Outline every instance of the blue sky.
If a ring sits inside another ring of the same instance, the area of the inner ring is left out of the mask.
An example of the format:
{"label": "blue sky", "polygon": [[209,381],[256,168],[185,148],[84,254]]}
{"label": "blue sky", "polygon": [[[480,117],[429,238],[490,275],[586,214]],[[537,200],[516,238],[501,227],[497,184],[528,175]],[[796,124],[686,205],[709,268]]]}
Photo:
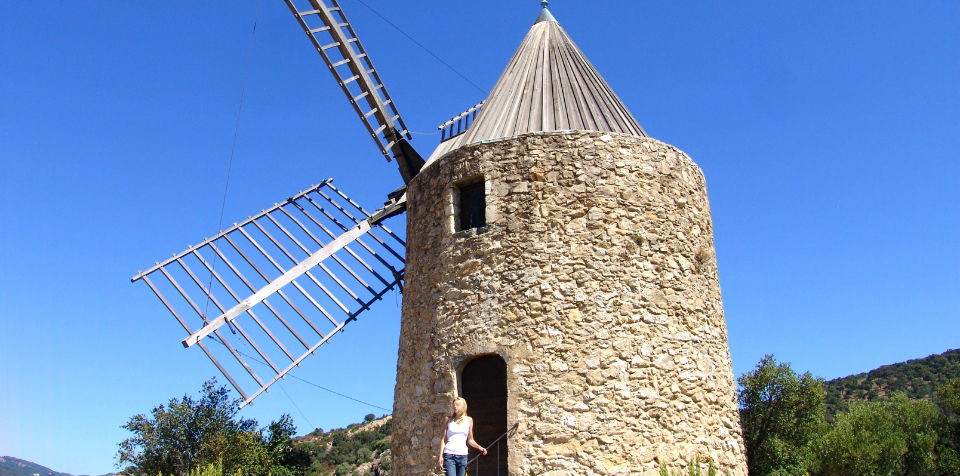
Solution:
{"label": "blue sky", "polygon": [[[196,392],[217,371],[199,351],[179,346],[184,333],[145,286],[128,282],[137,271],[216,232],[252,27],[257,26],[225,209],[225,223],[235,222],[327,177],[367,207],[374,208],[400,183],[394,166],[383,161],[283,3],[241,0],[228,4],[176,0],[149,4],[101,0],[95,2],[5,3],[0,18],[0,264],[0,455],[22,457],[74,475],[113,472],[117,443],[129,435],[119,428],[128,418],[170,398]],[[818,376],[833,378],[960,347],[960,60],[960,4],[953,2],[648,2],[555,0],[550,8],[651,136],[686,150],[707,176],[734,373],[743,374],[768,352]],[[439,2],[366,2],[484,90],[480,92],[355,0],[341,0],[411,130],[425,132],[484,98],[539,11],[536,1]],[[392,406],[401,297],[391,295],[295,372],[300,378],[387,408]],[[289,412],[302,432],[340,427],[381,411],[289,379],[242,413],[265,424]],[[413,144],[426,156],[438,142],[435,136],[417,135]]]}

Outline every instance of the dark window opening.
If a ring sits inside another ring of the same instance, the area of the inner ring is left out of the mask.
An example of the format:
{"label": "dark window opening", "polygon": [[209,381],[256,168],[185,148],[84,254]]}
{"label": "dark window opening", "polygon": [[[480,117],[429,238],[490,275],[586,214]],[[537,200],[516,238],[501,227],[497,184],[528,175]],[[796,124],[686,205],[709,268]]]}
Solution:
{"label": "dark window opening", "polygon": [[[507,406],[506,363],[499,355],[483,355],[468,362],[461,373],[461,384],[462,394],[468,405],[468,413],[474,420],[474,439],[482,446],[487,448],[489,454],[477,458],[466,470],[472,476],[508,476],[507,458],[508,454],[507,435]],[[469,458],[473,459],[479,452],[471,447]]]}
{"label": "dark window opening", "polygon": [[485,210],[486,206],[485,199],[485,188],[484,183],[481,179],[481,181],[461,186],[459,192],[459,224],[457,231],[479,228],[486,226],[486,221]]}

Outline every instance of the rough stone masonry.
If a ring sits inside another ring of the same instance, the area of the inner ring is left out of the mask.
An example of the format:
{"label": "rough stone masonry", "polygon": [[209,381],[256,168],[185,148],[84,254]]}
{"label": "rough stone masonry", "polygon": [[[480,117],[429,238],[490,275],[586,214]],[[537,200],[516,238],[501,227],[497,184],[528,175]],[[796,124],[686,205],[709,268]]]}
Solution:
{"label": "rough stone masonry", "polygon": [[[434,473],[443,420],[457,394],[458,370],[475,355],[498,354],[507,364],[507,423],[519,426],[509,439],[509,473],[562,475],[657,474],[661,463],[677,472],[695,457],[713,460],[721,474],[747,474],[719,284],[705,180],[700,168],[682,151],[654,139],[599,132],[554,132],[532,134],[462,147],[431,163],[408,185],[407,260],[395,401],[392,472],[400,475]],[[458,185],[482,178],[485,183],[487,229],[455,231]]]}

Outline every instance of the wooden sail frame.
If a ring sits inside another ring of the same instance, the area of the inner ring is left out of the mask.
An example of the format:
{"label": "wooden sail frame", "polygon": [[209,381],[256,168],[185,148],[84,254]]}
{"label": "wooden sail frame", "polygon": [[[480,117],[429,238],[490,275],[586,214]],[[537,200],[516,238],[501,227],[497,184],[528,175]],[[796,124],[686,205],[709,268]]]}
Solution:
{"label": "wooden sail frame", "polygon": [[[189,334],[181,343],[186,347],[198,346],[242,396],[241,409],[298,365],[390,290],[401,285],[404,266],[405,241],[379,222],[389,213],[367,212],[331,183],[330,178],[293,196],[137,274],[131,281],[143,281]],[[255,360],[270,369],[270,376],[259,375],[244,357]],[[240,380],[253,381],[257,387],[252,393],[246,392]],[[231,368],[242,369],[241,377],[233,376]],[[217,354],[229,356],[225,363],[217,358]]]}
{"label": "wooden sail frame", "polygon": [[332,74],[384,157],[390,162],[392,154],[395,158],[404,183],[408,183],[424,164],[422,157],[408,143],[412,137],[372,62],[337,0],[284,0],[289,8]]}

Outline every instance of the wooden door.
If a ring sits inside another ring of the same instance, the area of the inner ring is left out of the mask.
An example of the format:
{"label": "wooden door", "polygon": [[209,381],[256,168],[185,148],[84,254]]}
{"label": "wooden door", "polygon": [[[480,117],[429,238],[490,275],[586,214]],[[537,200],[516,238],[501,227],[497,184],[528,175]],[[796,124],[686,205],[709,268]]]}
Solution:
{"label": "wooden door", "polygon": [[[473,476],[507,476],[508,445],[506,435],[494,444],[494,440],[507,432],[507,404],[506,363],[499,355],[484,355],[473,359],[466,364],[461,374],[461,383],[462,395],[468,403],[468,414],[474,419],[474,437],[477,442],[488,449],[488,455],[480,457],[467,467],[467,473]],[[471,448],[470,459],[477,455],[477,451]]]}

